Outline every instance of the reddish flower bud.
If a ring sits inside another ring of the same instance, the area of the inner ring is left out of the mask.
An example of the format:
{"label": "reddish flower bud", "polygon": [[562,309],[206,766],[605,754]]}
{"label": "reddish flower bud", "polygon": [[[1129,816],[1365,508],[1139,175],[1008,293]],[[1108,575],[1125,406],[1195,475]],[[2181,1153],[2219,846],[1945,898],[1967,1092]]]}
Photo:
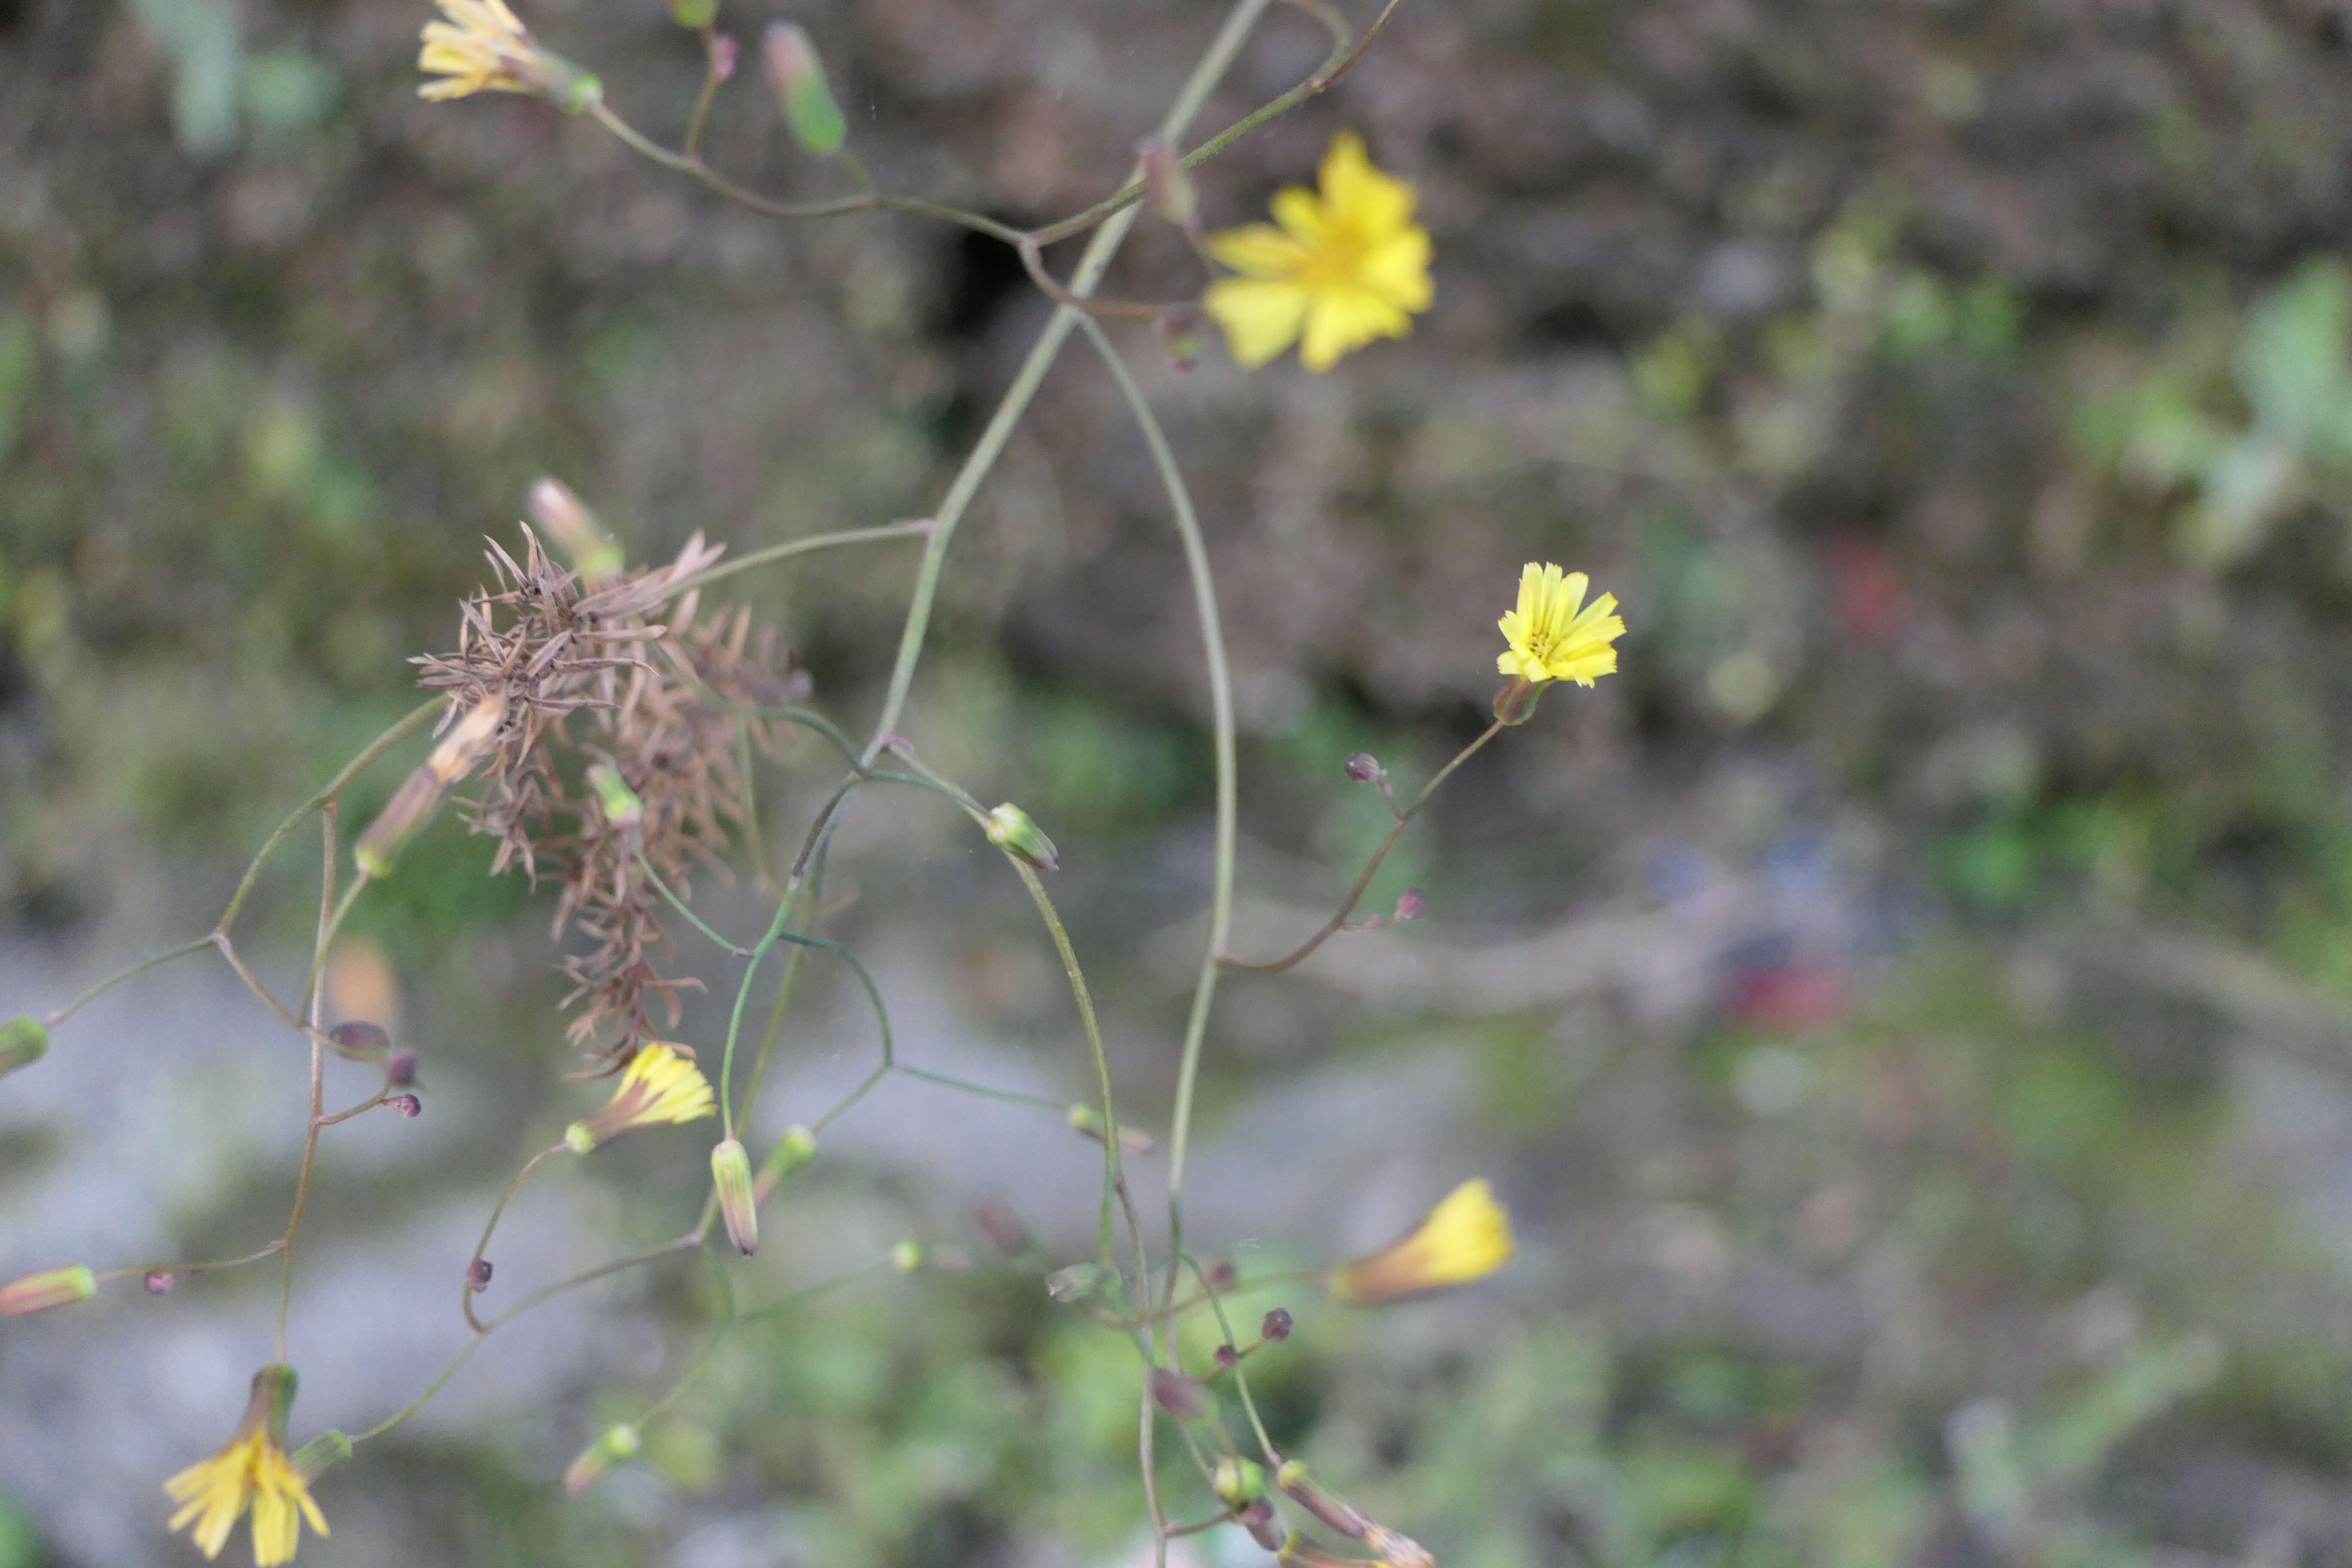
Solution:
{"label": "reddish flower bud", "polygon": [[1425,910],[1425,898],[1419,889],[1409,889],[1399,895],[1392,918],[1394,921],[1402,922],[1417,919]]}
{"label": "reddish flower bud", "polygon": [[404,1093],[390,1098],[386,1102],[388,1106],[404,1117],[415,1118],[421,1113],[421,1102],[418,1097],[412,1093]]}
{"label": "reddish flower bud", "polygon": [[1217,1366],[1223,1369],[1228,1369],[1237,1364],[1240,1358],[1238,1351],[1230,1343],[1218,1345],[1213,1352],[1213,1359]]}
{"label": "reddish flower bud", "polygon": [[1286,1537],[1276,1518],[1275,1510],[1270,1501],[1261,1497],[1253,1500],[1240,1510],[1239,1518],[1257,1544],[1270,1552],[1278,1552],[1285,1543]]}
{"label": "reddish flower bud", "polygon": [[1268,1310],[1263,1321],[1261,1330],[1262,1339],[1277,1342],[1288,1339],[1293,1330],[1293,1317],[1286,1310],[1278,1308]]}
{"label": "reddish flower bud", "polygon": [[167,1269],[154,1269],[145,1272],[142,1281],[145,1289],[149,1294],[161,1295],[172,1290],[179,1277],[174,1271]]}
{"label": "reddish flower bud", "polygon": [[1199,1381],[1185,1374],[1166,1369],[1158,1369],[1151,1373],[1150,1384],[1153,1399],[1163,1410],[1181,1418],[1196,1418],[1206,1414],[1208,1407],[1207,1391]]}
{"label": "reddish flower bud", "polygon": [[391,1047],[390,1037],[380,1026],[365,1020],[346,1020],[327,1032],[329,1039],[346,1058],[369,1063],[387,1063]]}
{"label": "reddish flower bud", "polygon": [[384,1067],[386,1085],[393,1088],[405,1088],[414,1083],[418,1062],[417,1055],[414,1050],[403,1048],[393,1052],[385,1060]]}
{"label": "reddish flower bud", "polygon": [[469,1291],[478,1294],[488,1287],[493,1274],[493,1265],[487,1258],[476,1258],[469,1264],[467,1273],[467,1281]]}
{"label": "reddish flower bud", "polygon": [[1364,784],[1376,783],[1384,776],[1384,770],[1377,759],[1369,753],[1360,752],[1349,755],[1343,765],[1349,777],[1355,782]]}

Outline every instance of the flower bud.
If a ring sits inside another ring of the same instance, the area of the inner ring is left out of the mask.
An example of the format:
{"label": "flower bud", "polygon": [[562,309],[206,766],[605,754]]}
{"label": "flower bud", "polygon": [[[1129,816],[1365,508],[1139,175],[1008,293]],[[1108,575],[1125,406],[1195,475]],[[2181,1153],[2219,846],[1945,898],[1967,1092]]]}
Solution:
{"label": "flower bud", "polygon": [[1154,135],[1144,140],[1138,147],[1153,212],[1166,221],[1189,229],[1198,217],[1197,194],[1189,173],[1172,144],[1164,137]]}
{"label": "flower bud", "polygon": [[626,784],[617,770],[609,764],[598,763],[586,769],[586,780],[595,794],[605,819],[614,826],[625,828],[641,824],[644,815],[643,801]]}
{"label": "flower bud", "polygon": [[985,833],[988,841],[1034,868],[1050,871],[1057,869],[1058,854],[1053,843],[1021,808],[1008,802],[996,806],[989,813]]}
{"label": "flower bud", "polygon": [[386,1086],[392,1088],[406,1088],[415,1082],[418,1058],[415,1050],[403,1048],[393,1052],[385,1058],[384,1068]]}
{"label": "flower bud", "polygon": [[467,1273],[467,1285],[470,1293],[478,1294],[487,1289],[494,1273],[493,1265],[486,1258],[478,1257],[470,1261]]}
{"label": "flower bud", "polygon": [[787,1129],[763,1161],[753,1187],[754,1204],[763,1204],[780,1181],[813,1159],[817,1147],[815,1137],[806,1127],[795,1125]]}
{"label": "flower bud", "polygon": [[614,1462],[634,1456],[641,1447],[641,1438],[636,1427],[628,1424],[616,1424],[604,1431],[567,1468],[562,1479],[567,1493],[577,1493],[592,1484]]}
{"label": "flower bud", "polygon": [[42,1023],[27,1016],[16,1016],[0,1024],[0,1078],[32,1064],[45,1056],[48,1044],[48,1031]]}
{"label": "flower bud", "polygon": [[391,1097],[385,1103],[403,1117],[413,1119],[421,1114],[421,1100],[413,1093],[404,1093]]}
{"label": "flower bud", "polygon": [[352,1454],[352,1441],[345,1433],[330,1428],[289,1456],[290,1463],[306,1482],[351,1458]]}
{"label": "flower bud", "polygon": [[[621,572],[625,561],[621,547],[598,522],[574,492],[553,478],[542,477],[530,487],[526,504],[534,522],[558,543],[587,587],[593,588]],[[672,13],[675,17],[686,5],[707,4],[710,15],[716,16],[716,0],[673,0]],[[682,25],[698,27],[708,24],[685,21],[679,16]]]}
{"label": "flower bud", "polygon": [[379,1025],[362,1020],[346,1020],[327,1031],[328,1038],[346,1059],[373,1064],[388,1062],[391,1048],[389,1036]]}
{"label": "flower bud", "polygon": [[763,52],[767,72],[791,131],[801,146],[813,155],[826,156],[840,149],[845,140],[846,123],[828,86],[820,59],[806,32],[795,24],[772,23],[766,31]]}
{"label": "flower bud", "polygon": [[1219,1259],[1209,1268],[1208,1274],[1208,1282],[1213,1289],[1224,1289],[1231,1288],[1237,1283],[1239,1278],[1237,1267],[1229,1259]]}
{"label": "flower bud", "polygon": [[1214,1468],[1212,1478],[1213,1490],[1230,1509],[1240,1510],[1264,1497],[1266,1482],[1263,1468],[1255,1462],[1237,1457],[1222,1459]]}
{"label": "flower bud", "polygon": [[1164,307],[1155,315],[1154,323],[1173,368],[1179,371],[1189,371],[1197,363],[1202,349],[1205,314],[1199,307],[1189,302],[1177,302]]}
{"label": "flower bud", "polygon": [[1525,722],[1534,715],[1537,703],[1549,682],[1530,682],[1523,677],[1515,676],[1496,691],[1492,709],[1495,718],[1506,725],[1517,725]]}
{"label": "flower bud", "polygon": [[1240,1520],[1257,1544],[1269,1552],[1278,1552],[1285,1544],[1286,1533],[1281,1528],[1271,1502],[1262,1497],[1242,1507],[1239,1513]]}
{"label": "flower bud", "polygon": [[[713,33],[709,41],[709,72],[713,81],[722,83],[731,79],[738,68],[740,57],[740,47],[736,39],[729,35]],[[618,557],[616,550],[615,562],[617,566]]]}
{"label": "flower bud", "polygon": [[1162,1368],[1152,1371],[1150,1381],[1153,1401],[1165,1412],[1180,1418],[1199,1418],[1207,1413],[1210,1403],[1206,1387],[1196,1379],[1181,1373]]}
{"label": "flower bud", "polygon": [[1276,1483],[1286,1495],[1335,1531],[1350,1538],[1362,1539],[1371,1526],[1368,1519],[1350,1505],[1324,1491],[1308,1478],[1304,1463],[1295,1459],[1284,1463],[1276,1472]]}
{"label": "flower bud", "polygon": [[1399,896],[1392,917],[1392,921],[1400,923],[1419,918],[1425,910],[1425,897],[1419,889],[1407,889]]}
{"label": "flower bud", "polygon": [[353,846],[353,860],[362,872],[378,879],[393,875],[405,843],[427,824],[438,807],[446,787],[428,767],[418,767],[407,776],[383,810]]}
{"label": "flower bud", "polygon": [[142,1278],[142,1284],[145,1290],[152,1295],[161,1295],[169,1292],[176,1283],[179,1277],[175,1271],[159,1268],[147,1271]]}
{"label": "flower bud", "polygon": [[0,1313],[14,1315],[26,1314],[86,1300],[95,1293],[97,1281],[93,1273],[87,1266],[75,1265],[23,1277],[0,1289]]}
{"label": "flower bud", "polygon": [[1056,1302],[1066,1304],[1093,1297],[1101,1292],[1109,1279],[1108,1272],[1098,1264],[1079,1262],[1054,1271],[1045,1277],[1045,1283],[1049,1295]]}
{"label": "flower bud", "polygon": [[1370,1524],[1364,1534],[1365,1542],[1380,1562],[1391,1568],[1433,1568],[1433,1559],[1431,1553],[1412,1539],[1379,1524]]}
{"label": "flower bud", "polygon": [[1018,1257],[1029,1251],[1033,1243],[1031,1236],[1019,1215],[1002,1200],[991,1197],[979,1200],[971,1207],[971,1215],[974,1224],[1000,1251],[1010,1257]]}
{"label": "flower bud", "polygon": [[1286,1341],[1293,1331],[1293,1317],[1286,1310],[1276,1308],[1266,1312],[1262,1322],[1261,1338],[1271,1342]]}
{"label": "flower bud", "polygon": [[711,1168],[720,1212],[730,1239],[741,1255],[751,1256],[757,1246],[757,1216],[751,1171],[745,1148],[739,1139],[728,1138],[712,1147]]}
{"label": "flower bud", "polygon": [[1232,1343],[1220,1343],[1212,1353],[1214,1363],[1221,1369],[1230,1369],[1238,1364],[1241,1354]]}
{"label": "flower bud", "polygon": [[1349,754],[1343,764],[1346,773],[1352,781],[1361,784],[1376,783],[1385,776],[1384,769],[1375,757],[1366,752]]}
{"label": "flower bud", "polygon": [[718,0],[669,0],[669,11],[674,21],[682,27],[698,31],[709,26],[715,22],[719,8]]}
{"label": "flower bud", "polygon": [[901,1240],[891,1248],[889,1258],[892,1268],[903,1274],[910,1274],[919,1270],[925,1261],[924,1251],[920,1245],[911,1240]]}

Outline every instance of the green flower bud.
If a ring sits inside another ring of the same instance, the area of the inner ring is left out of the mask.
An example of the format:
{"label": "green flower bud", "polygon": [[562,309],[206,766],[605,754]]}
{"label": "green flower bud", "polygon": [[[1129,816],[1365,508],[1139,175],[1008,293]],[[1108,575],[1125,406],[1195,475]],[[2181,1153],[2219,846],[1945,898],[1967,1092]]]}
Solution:
{"label": "green flower bud", "polygon": [[40,1022],[27,1016],[16,1016],[0,1024],[0,1078],[31,1065],[45,1056],[48,1044],[48,1031]]}
{"label": "green flower bud", "polygon": [[635,1426],[618,1423],[603,1433],[568,1467],[563,1478],[563,1484],[568,1493],[577,1493],[592,1484],[614,1462],[634,1456],[641,1448],[641,1436]]}
{"label": "green flower bud", "polygon": [[757,1215],[751,1173],[745,1149],[740,1141],[729,1137],[713,1147],[710,1163],[720,1212],[730,1240],[741,1255],[752,1255],[757,1246]]}
{"label": "green flower bud", "polygon": [[709,26],[715,22],[719,8],[718,0],[669,0],[669,11],[674,21],[680,26],[698,31]]}
{"label": "green flower bud", "polygon": [[924,1250],[920,1245],[911,1240],[901,1240],[893,1247],[889,1255],[891,1266],[901,1274],[910,1274],[919,1269],[925,1261]]}
{"label": "green flower bud", "polygon": [[615,826],[626,827],[641,823],[644,816],[643,801],[625,783],[616,769],[609,764],[600,763],[592,765],[586,772],[586,780],[595,793],[605,818]]}
{"label": "green flower bud", "polygon": [[818,1143],[807,1127],[796,1125],[787,1129],[763,1161],[753,1187],[755,1203],[764,1203],[778,1183],[813,1159]]}
{"label": "green flower bud", "polygon": [[1229,1458],[1219,1461],[1213,1473],[1213,1489],[1228,1507],[1238,1510],[1264,1495],[1267,1482],[1262,1467],[1247,1458]]}
{"label": "green flower bud", "polygon": [[806,32],[795,24],[772,23],[766,32],[763,51],[767,71],[793,136],[804,150],[817,156],[828,155],[843,147],[846,133],[846,123],[827,83],[821,61]]}
{"label": "green flower bud", "polygon": [[96,1292],[96,1278],[87,1266],[75,1265],[23,1277],[0,1289],[0,1313],[21,1315],[86,1300]]}
{"label": "green flower bud", "polygon": [[1051,871],[1057,868],[1057,852],[1052,842],[1020,807],[1004,802],[989,813],[985,833],[988,841],[1035,868]]}

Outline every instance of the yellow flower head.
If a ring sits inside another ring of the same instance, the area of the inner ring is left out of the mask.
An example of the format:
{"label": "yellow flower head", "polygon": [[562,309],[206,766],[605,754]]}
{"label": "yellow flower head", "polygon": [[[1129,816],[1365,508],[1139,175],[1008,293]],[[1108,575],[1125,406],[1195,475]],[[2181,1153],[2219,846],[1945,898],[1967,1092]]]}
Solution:
{"label": "yellow flower head", "polygon": [[247,1410],[235,1436],[221,1451],[171,1478],[164,1485],[173,1500],[182,1504],[169,1522],[173,1531],[193,1525],[192,1539],[208,1559],[218,1556],[237,1518],[250,1506],[252,1542],[257,1568],[270,1568],[294,1560],[302,1520],[323,1537],[330,1529],[284,1449],[281,1435],[296,1383],[293,1368],[273,1363],[255,1374]]}
{"label": "yellow flower head", "polygon": [[1557,564],[1528,563],[1522,570],[1517,608],[1502,616],[1498,625],[1509,646],[1497,658],[1498,671],[1537,684],[1565,679],[1591,688],[1595,678],[1617,670],[1616,653],[1612,644],[1626,628],[1614,612],[1617,603],[1612,595],[1603,594],[1586,605],[1582,602],[1590,582],[1584,573],[1565,574]]}
{"label": "yellow flower head", "polygon": [[1271,205],[1275,221],[1213,234],[1207,242],[1212,257],[1242,276],[1212,284],[1202,304],[1225,331],[1233,354],[1244,367],[1264,364],[1301,339],[1301,361],[1311,371],[1328,370],[1340,356],[1381,337],[1402,336],[1410,331],[1410,313],[1426,310],[1432,300],[1429,235],[1412,220],[1412,187],[1372,167],[1360,137],[1344,132],[1335,138],[1319,168],[1320,195],[1295,186],[1279,191]]}
{"label": "yellow flower head", "polygon": [[654,1042],[640,1048],[625,1068],[620,1084],[604,1109],[568,1127],[564,1141],[576,1152],[583,1154],[628,1131],[665,1123],[681,1123],[716,1114],[713,1092],[685,1047]]}
{"label": "yellow flower head", "polygon": [[579,110],[601,97],[601,86],[596,79],[541,47],[503,0],[436,0],[446,20],[425,25],[418,63],[420,70],[443,79],[420,85],[419,95],[432,100],[452,99],[487,90],[521,92],[547,98],[570,110]]}
{"label": "yellow flower head", "polygon": [[1507,1214],[1494,1197],[1489,1183],[1481,1177],[1463,1184],[1438,1204],[1411,1233],[1380,1252],[1341,1266],[1331,1272],[1330,1286],[1338,1299],[1356,1305],[1371,1305],[1431,1289],[1474,1281],[1497,1270],[1513,1256],[1514,1244]]}

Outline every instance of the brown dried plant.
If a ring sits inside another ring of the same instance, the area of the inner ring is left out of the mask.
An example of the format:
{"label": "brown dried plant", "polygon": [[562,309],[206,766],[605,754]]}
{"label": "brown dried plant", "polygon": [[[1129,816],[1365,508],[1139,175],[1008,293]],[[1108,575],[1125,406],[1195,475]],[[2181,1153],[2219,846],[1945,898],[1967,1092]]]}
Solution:
{"label": "brown dried plant", "polygon": [[[683,898],[697,862],[722,869],[730,830],[756,827],[748,750],[780,754],[783,729],[772,715],[806,697],[809,683],[771,626],[756,626],[748,607],[698,626],[698,593],[678,590],[722,553],[696,535],[668,567],[635,568],[593,583],[552,559],[527,526],[521,562],[492,541],[487,553],[499,584],[464,601],[457,648],[418,658],[422,687],[451,693],[453,714],[496,696],[507,713],[482,770],[480,795],[465,808],[475,831],[499,838],[493,873],[520,864],[536,884],[543,859],[560,871],[562,890],[553,923],[559,940],[569,931],[587,943],[558,962],[573,986],[562,1005],[582,1004],[567,1032],[611,1068],[627,1061],[656,1029],[649,1011],[657,1004],[667,1026],[678,1021],[678,993],[700,983],[663,973],[656,962],[670,951],[656,877]],[[578,786],[578,774],[598,761],[612,766],[643,807],[618,819],[595,790]],[[576,713],[587,732],[570,731]]]}

